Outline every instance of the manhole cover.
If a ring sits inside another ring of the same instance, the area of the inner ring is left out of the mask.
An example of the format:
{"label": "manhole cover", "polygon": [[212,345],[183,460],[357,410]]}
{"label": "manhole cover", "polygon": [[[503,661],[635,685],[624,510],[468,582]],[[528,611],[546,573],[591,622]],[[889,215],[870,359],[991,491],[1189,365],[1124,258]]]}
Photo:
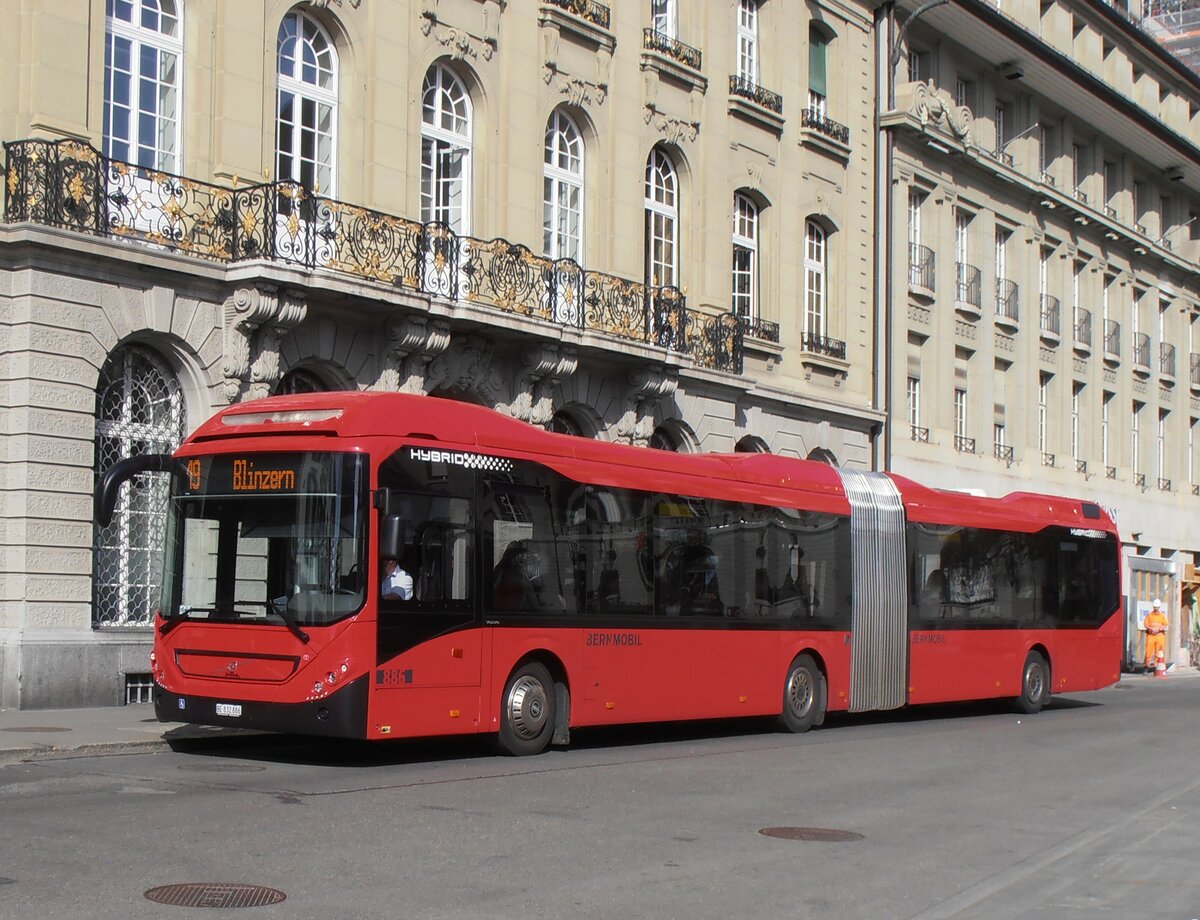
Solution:
{"label": "manhole cover", "polygon": [[73,729],[64,727],[42,726],[29,726],[25,727],[7,727],[0,729],[0,731],[19,733],[53,733],[68,732]]}
{"label": "manhole cover", "polygon": [[156,887],[145,892],[145,897],[153,902],[174,906],[201,908],[250,908],[276,904],[286,900],[286,895],[281,891],[263,886],[232,883],[185,883]]}
{"label": "manhole cover", "polygon": [[264,771],[266,767],[259,765],[217,764],[200,764],[192,765],[181,765],[176,768],[180,770],[204,772],[224,773],[247,772],[257,772]]}
{"label": "manhole cover", "polygon": [[765,836],[781,839],[802,841],[823,842],[844,842],[855,841],[863,839],[863,835],[855,832],[835,829],[811,827],[769,827],[760,829],[759,833]]}

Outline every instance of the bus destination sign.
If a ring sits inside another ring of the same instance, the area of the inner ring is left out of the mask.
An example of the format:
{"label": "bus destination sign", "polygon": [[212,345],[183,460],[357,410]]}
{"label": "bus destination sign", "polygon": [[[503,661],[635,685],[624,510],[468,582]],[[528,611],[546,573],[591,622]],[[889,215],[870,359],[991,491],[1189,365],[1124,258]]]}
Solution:
{"label": "bus destination sign", "polygon": [[295,493],[299,479],[298,470],[301,466],[301,458],[294,454],[268,454],[251,457],[227,455],[189,459],[186,464],[188,491],[212,494],[247,493]]}

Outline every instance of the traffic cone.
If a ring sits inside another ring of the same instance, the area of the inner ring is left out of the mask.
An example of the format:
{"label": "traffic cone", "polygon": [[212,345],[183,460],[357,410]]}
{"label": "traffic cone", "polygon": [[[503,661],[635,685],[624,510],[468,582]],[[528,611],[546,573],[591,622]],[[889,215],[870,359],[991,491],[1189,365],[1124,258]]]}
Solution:
{"label": "traffic cone", "polygon": [[1164,650],[1158,649],[1156,657],[1156,661],[1155,678],[1160,679],[1165,679],[1167,675]]}

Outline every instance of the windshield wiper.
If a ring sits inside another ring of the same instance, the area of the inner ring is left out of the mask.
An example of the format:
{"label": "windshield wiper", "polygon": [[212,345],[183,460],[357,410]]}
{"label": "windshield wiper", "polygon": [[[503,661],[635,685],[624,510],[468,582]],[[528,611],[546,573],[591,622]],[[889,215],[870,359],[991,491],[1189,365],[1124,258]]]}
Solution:
{"label": "windshield wiper", "polygon": [[165,618],[163,625],[159,629],[160,635],[164,636],[189,619],[192,611],[202,612],[211,615],[217,612],[215,608],[192,607],[181,605],[177,613],[169,618]]}
{"label": "windshield wiper", "polygon": [[270,599],[267,604],[269,612],[278,616],[289,630],[299,639],[307,645],[310,641],[310,637],[287,612],[287,604],[285,598],[283,603],[279,603],[280,599]]}

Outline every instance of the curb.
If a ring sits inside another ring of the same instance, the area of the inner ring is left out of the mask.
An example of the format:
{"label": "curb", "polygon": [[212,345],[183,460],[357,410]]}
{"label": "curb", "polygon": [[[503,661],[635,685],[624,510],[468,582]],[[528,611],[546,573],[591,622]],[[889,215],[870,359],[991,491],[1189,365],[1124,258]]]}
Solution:
{"label": "curb", "polygon": [[0,766],[15,764],[98,756],[110,756],[129,753],[151,753],[170,749],[169,743],[165,739],[156,741],[101,742],[68,747],[40,746],[0,750]]}

